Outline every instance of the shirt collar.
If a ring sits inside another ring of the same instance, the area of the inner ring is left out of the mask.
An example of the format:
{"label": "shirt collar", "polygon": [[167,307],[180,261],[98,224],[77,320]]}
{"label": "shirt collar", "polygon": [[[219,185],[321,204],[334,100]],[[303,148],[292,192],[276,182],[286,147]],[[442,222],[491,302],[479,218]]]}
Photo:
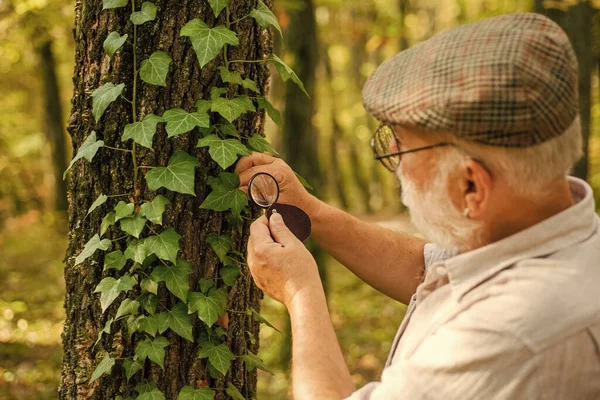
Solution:
{"label": "shirt collar", "polygon": [[449,281],[452,287],[452,292],[458,302],[468,292],[500,271],[523,259],[543,256],[573,245],[586,239],[597,229],[598,219],[595,213],[595,204],[592,189],[585,181],[570,176],[568,179],[573,199],[577,203],[567,209],[535,225],[501,240],[472,251],[457,255],[444,262],[448,272]]}

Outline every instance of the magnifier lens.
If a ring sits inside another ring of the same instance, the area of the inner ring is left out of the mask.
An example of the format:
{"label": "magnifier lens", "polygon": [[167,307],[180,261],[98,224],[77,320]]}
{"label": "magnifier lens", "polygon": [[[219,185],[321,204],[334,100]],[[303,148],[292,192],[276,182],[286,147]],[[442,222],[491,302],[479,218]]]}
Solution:
{"label": "magnifier lens", "polygon": [[249,192],[253,201],[259,206],[263,208],[268,208],[277,201],[279,193],[278,185],[274,177],[265,173],[260,173],[253,177],[249,186]]}

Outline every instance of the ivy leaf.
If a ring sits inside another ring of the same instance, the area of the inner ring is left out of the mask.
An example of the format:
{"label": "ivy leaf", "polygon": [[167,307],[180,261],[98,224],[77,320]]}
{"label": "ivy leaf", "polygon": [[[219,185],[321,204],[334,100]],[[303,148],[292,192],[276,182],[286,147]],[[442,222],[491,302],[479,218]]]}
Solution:
{"label": "ivy leaf", "polygon": [[249,155],[248,151],[246,147],[236,139],[220,139],[217,135],[212,134],[198,140],[197,147],[202,147],[209,146],[209,153],[212,159],[218,163],[221,168],[225,169],[234,164],[238,160],[238,155]]}
{"label": "ivy leaf", "polygon": [[115,360],[110,357],[108,353],[106,353],[103,359],[98,365],[94,371],[92,375],[89,383],[93,382],[106,373],[110,374],[112,368],[115,364]]}
{"label": "ivy leaf", "polygon": [[161,195],[157,195],[151,202],[147,202],[141,205],[140,211],[140,215],[144,216],[153,223],[157,224],[162,225],[162,215],[164,212],[166,204],[167,205],[171,203],[166,197]]}
{"label": "ivy leaf", "polygon": [[231,123],[227,122],[223,124],[220,124],[216,127],[218,131],[227,136],[230,136],[235,137],[239,139],[241,135],[237,132],[236,127]]}
{"label": "ivy leaf", "polygon": [[209,289],[213,287],[215,285],[214,284],[213,280],[208,279],[204,278],[201,278],[199,281],[199,287],[202,293],[205,294],[209,291]]}
{"label": "ivy leaf", "polygon": [[104,270],[113,269],[120,271],[125,265],[127,261],[127,257],[125,257],[123,253],[119,250],[114,251],[109,253],[105,255],[104,262]]}
{"label": "ivy leaf", "polygon": [[95,287],[94,293],[101,293],[101,307],[103,312],[111,305],[121,292],[127,292],[133,288],[133,282],[131,276],[125,275],[117,280],[112,277],[105,278]]}
{"label": "ivy leaf", "polygon": [[117,319],[123,316],[128,315],[137,315],[139,310],[140,304],[137,300],[126,298],[121,303],[114,318]]}
{"label": "ivy leaf", "polygon": [[263,97],[258,97],[257,99],[258,107],[262,109],[266,109],[267,113],[274,123],[280,127],[282,126],[282,120],[280,112],[267,100]]}
{"label": "ivy leaf", "polygon": [[63,181],[66,177],[67,172],[71,169],[75,162],[82,158],[84,158],[90,162],[96,154],[99,148],[104,146],[104,142],[101,140],[97,140],[95,131],[92,131],[78,150],[76,155],[71,161],[68,167],[63,174]]}
{"label": "ivy leaf", "polygon": [[252,10],[249,15],[250,16],[255,19],[258,24],[263,28],[267,28],[272,25],[277,29],[283,38],[283,35],[276,16],[272,12],[263,2],[264,1],[259,0],[256,9]]}
{"label": "ivy leaf", "polygon": [[145,226],[147,221],[145,218],[138,214],[134,214],[134,216],[126,218],[121,220],[120,223],[121,230],[138,239]]}
{"label": "ivy leaf", "polygon": [[140,78],[147,83],[160,86],[166,86],[166,77],[169,70],[169,66],[173,59],[166,53],[161,51],[156,51],[147,59],[143,61],[140,66]]}
{"label": "ivy leaf", "polygon": [[128,4],[128,0],[103,0],[103,10],[108,9],[117,8],[126,6]]}
{"label": "ivy leaf", "polygon": [[222,344],[216,345],[210,342],[205,342],[198,352],[198,358],[208,358],[209,362],[221,373],[225,375],[229,369],[231,361],[235,360],[235,356],[227,346],[228,345]]}
{"label": "ivy leaf", "polygon": [[222,97],[222,95],[227,93],[228,92],[228,88],[218,87],[215,86],[211,88],[210,92],[211,102],[216,99]]}
{"label": "ivy leaf", "polygon": [[122,140],[127,140],[131,139],[142,146],[147,148],[152,149],[153,138],[156,132],[157,123],[164,122],[163,118],[151,113],[145,116],[142,121],[140,121],[126,125],[124,129],[124,133],[122,136]]}
{"label": "ivy leaf", "polygon": [[152,336],[155,336],[159,330],[160,326],[160,321],[157,314],[150,316],[143,316],[138,319],[138,324],[139,330],[147,333]]}
{"label": "ivy leaf", "polygon": [[147,257],[147,256],[151,254],[150,250],[146,247],[145,238],[140,240],[134,240],[129,244],[124,253],[124,256],[128,259],[130,259],[139,264],[142,264]]}
{"label": "ivy leaf", "polygon": [[128,37],[128,35],[126,34],[122,36],[116,31],[110,33],[107,37],[103,43],[103,48],[106,54],[112,57],[117,50],[124,44]]}
{"label": "ivy leaf", "polygon": [[238,189],[239,183],[239,177],[237,174],[233,173],[222,172],[218,178],[209,179],[209,183],[214,190],[209,194],[199,208],[214,210],[215,211],[224,211],[231,209],[234,214],[239,214],[244,207],[246,207],[248,200],[245,193]]}
{"label": "ivy leaf", "polygon": [[141,11],[138,11],[131,14],[130,17],[131,22],[135,25],[140,25],[146,22],[154,20],[156,17],[157,7],[153,3],[147,2],[143,2],[141,7]]}
{"label": "ivy leaf", "polygon": [[308,183],[306,179],[299,175],[300,174],[295,173],[296,176],[300,182],[305,188],[309,190],[313,190],[313,187]]}
{"label": "ivy leaf", "polygon": [[169,341],[165,338],[160,336],[152,340],[146,339],[138,344],[135,350],[135,353],[141,361],[145,360],[147,358],[156,363],[164,369],[165,347],[169,346]]}
{"label": "ivy leaf", "polygon": [[92,103],[93,115],[96,121],[97,122],[101,117],[110,104],[114,101],[120,96],[122,92],[125,87],[125,84],[120,84],[115,86],[112,82],[107,82],[102,86],[94,90],[92,94]]}
{"label": "ivy leaf", "polygon": [[284,83],[285,82],[290,79],[299,86],[302,91],[309,97],[310,97],[307,92],[302,82],[295,72],[280,58],[276,55],[272,53],[271,60],[273,61],[278,72]]}
{"label": "ivy leaf", "polygon": [[225,390],[226,394],[227,394],[234,400],[247,400],[233,384],[229,382],[227,387]]}
{"label": "ivy leaf", "polygon": [[126,378],[129,383],[130,378],[143,368],[143,364],[138,360],[129,359],[125,359],[123,362],[123,366],[125,370],[126,374]]}
{"label": "ivy leaf", "polygon": [[190,318],[187,312],[187,305],[184,303],[178,303],[169,311],[163,312],[156,315],[159,321],[159,332],[162,334],[165,330],[169,328],[171,329],[180,336],[193,343],[192,326]]}
{"label": "ivy leaf", "polygon": [[280,333],[282,333],[281,332],[262,316],[262,315],[252,308],[248,308],[246,311],[246,315],[250,315],[253,317],[254,321],[258,322],[263,323],[268,326]]}
{"label": "ivy leaf", "polygon": [[215,17],[219,17],[218,16],[225,7],[229,4],[230,0],[208,0],[209,3],[214,13]]}
{"label": "ivy leaf", "polygon": [[258,368],[259,369],[266,371],[273,375],[273,374],[264,363],[264,362],[261,358],[256,355],[252,353],[247,353],[249,354],[244,355],[241,357],[245,364],[248,371],[253,371]]}
{"label": "ivy leaf", "polygon": [[115,221],[116,213],[112,211],[107,214],[106,214],[101,223],[100,230],[100,236],[103,236],[110,226],[114,225]]}
{"label": "ivy leaf", "polygon": [[194,292],[189,295],[189,300],[188,304],[189,312],[192,313],[197,312],[200,319],[210,327],[218,320],[218,318],[226,312],[227,300],[227,290],[224,288],[211,288],[207,295],[199,292]]}
{"label": "ivy leaf", "polygon": [[164,281],[168,290],[177,297],[186,303],[189,289],[189,284],[188,275],[194,271],[191,266],[186,260],[178,259],[176,265],[169,267],[162,265],[155,268],[152,272],[152,279],[157,282],[161,282]]}
{"label": "ivy leaf", "polygon": [[235,266],[227,266],[229,267],[220,268],[219,273],[222,278],[224,283],[228,286],[232,286],[234,283],[237,277],[240,273],[241,272],[239,267]]}
{"label": "ivy leaf", "polygon": [[253,112],[256,110],[250,99],[246,96],[240,96],[230,99],[220,97],[212,100],[211,111],[216,112],[223,116],[227,121],[232,122],[241,115],[246,112],[252,111]]}
{"label": "ivy leaf", "polygon": [[195,195],[194,190],[194,185],[195,167],[199,165],[199,161],[194,157],[182,151],[177,151],[169,160],[167,167],[156,167],[150,170],[146,175],[146,179],[150,190],[155,191],[161,187],[164,187],[172,191],[188,194]]}
{"label": "ivy leaf", "polygon": [[180,108],[173,108],[175,109],[170,109],[164,112],[163,117],[166,122],[166,130],[169,137],[173,137],[191,131],[195,126],[206,128],[210,126],[210,119],[208,114],[199,112],[189,113]]}
{"label": "ivy leaf", "polygon": [[97,208],[102,205],[106,202],[108,198],[106,195],[102,194],[100,194],[97,198],[92,204],[88,210],[86,217],[93,211]]}
{"label": "ivy leaf", "polygon": [[226,255],[232,247],[232,241],[231,237],[223,235],[219,235],[213,232],[207,235],[207,241],[210,245],[212,249],[218,257],[220,261],[224,263],[226,259]]}
{"label": "ivy leaf", "polygon": [[170,261],[175,265],[177,261],[177,254],[180,249],[179,241],[181,237],[173,228],[169,228],[157,235],[151,236],[145,239],[145,246],[149,252],[156,254],[157,257],[161,259]]}
{"label": "ivy leaf", "polygon": [[208,100],[200,99],[196,101],[195,105],[198,113],[207,113],[211,108],[212,100]]}
{"label": "ivy leaf", "polygon": [[236,84],[253,91],[260,94],[260,91],[257,86],[256,82],[248,78],[242,79],[240,74],[236,72],[229,71],[226,67],[222,66],[219,69],[221,78],[223,82]]}
{"label": "ivy leaf", "polygon": [[213,400],[214,398],[213,390],[207,388],[203,388],[195,389],[188,385],[185,385],[180,391],[177,400]]}
{"label": "ivy leaf", "polygon": [[104,328],[98,333],[97,341],[95,342],[94,346],[96,346],[101,339],[104,333],[109,334],[110,334],[111,328],[112,323],[114,322],[114,318],[110,318],[110,319],[106,321]]}
{"label": "ivy leaf", "polygon": [[109,249],[112,245],[111,241],[108,239],[102,239],[102,241],[97,233],[84,245],[84,248],[80,254],[76,257],[74,266],[76,266],[83,262],[86,259],[94,254],[97,250],[101,250],[105,251]]}
{"label": "ivy leaf", "polygon": [[236,188],[240,185],[239,177],[236,173],[226,172],[222,172],[216,177],[208,177],[207,182],[213,190],[220,190],[218,189],[227,190]]}
{"label": "ivy leaf", "polygon": [[[139,300],[140,304],[144,310],[148,312],[150,315],[154,315],[158,304],[158,297],[150,292],[151,293],[146,293],[141,296],[140,296]],[[155,285],[157,285],[156,282]]]}
{"label": "ivy leaf", "polygon": [[255,133],[247,140],[247,147],[251,150],[263,153],[275,154],[276,155],[278,154],[270,143],[264,137],[257,133]]}
{"label": "ivy leaf", "polygon": [[128,217],[132,215],[134,211],[135,206],[134,203],[127,203],[123,201],[119,201],[119,202],[115,207],[114,212],[115,210],[115,222],[119,221],[120,219]]}
{"label": "ivy leaf", "polygon": [[158,290],[158,283],[149,278],[145,278],[141,280],[140,286],[142,290],[156,295]]}
{"label": "ivy leaf", "polygon": [[153,381],[149,383],[139,384],[134,388],[139,394],[136,398],[136,400],[165,400],[165,396],[157,387],[156,383]]}
{"label": "ivy leaf", "polygon": [[222,25],[210,29],[204,22],[196,18],[188,22],[181,30],[180,35],[190,37],[192,44],[197,56],[201,68],[216,57],[221,51],[225,44],[237,46],[239,43],[236,33],[228,29]]}

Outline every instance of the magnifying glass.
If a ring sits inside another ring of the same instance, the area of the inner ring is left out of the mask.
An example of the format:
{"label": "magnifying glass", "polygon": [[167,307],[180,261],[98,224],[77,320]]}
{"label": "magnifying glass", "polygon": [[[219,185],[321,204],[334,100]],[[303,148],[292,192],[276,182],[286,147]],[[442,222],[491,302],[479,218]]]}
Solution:
{"label": "magnifying glass", "polygon": [[276,179],[271,175],[263,171],[252,176],[248,184],[248,194],[251,200],[258,206],[266,210],[267,218],[270,218],[273,212],[279,213],[283,218],[286,225],[295,236],[301,241],[305,241],[310,236],[311,228],[311,222],[309,216],[302,210],[295,206],[287,204],[277,203],[280,192],[279,186]]}

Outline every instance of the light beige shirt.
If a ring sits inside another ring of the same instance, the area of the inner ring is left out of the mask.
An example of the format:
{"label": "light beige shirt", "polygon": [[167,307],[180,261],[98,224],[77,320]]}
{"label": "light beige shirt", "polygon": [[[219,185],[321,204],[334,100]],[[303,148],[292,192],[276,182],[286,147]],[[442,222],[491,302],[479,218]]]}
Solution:
{"label": "light beige shirt", "polygon": [[426,272],[424,281],[418,288],[396,337],[380,382],[371,382],[347,398],[352,400],[435,399],[449,400],[454,399],[600,399],[600,218],[596,215],[592,190],[584,181],[570,177],[571,192],[576,204],[560,213],[510,237],[473,251],[457,255],[430,244],[425,247]]}

